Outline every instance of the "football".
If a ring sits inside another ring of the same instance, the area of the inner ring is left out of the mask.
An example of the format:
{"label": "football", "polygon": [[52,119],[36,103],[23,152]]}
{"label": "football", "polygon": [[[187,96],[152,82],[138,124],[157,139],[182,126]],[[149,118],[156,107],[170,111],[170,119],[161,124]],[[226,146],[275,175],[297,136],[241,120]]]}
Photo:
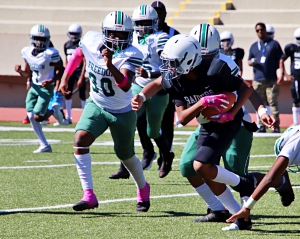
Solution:
{"label": "football", "polygon": [[229,111],[233,106],[236,100],[237,96],[232,92],[221,92],[217,94],[224,94],[228,96],[227,101],[228,99],[229,103],[226,109],[224,108],[222,108],[222,112],[220,112],[217,110],[213,108],[208,107],[202,110],[201,113],[204,117],[209,118],[213,115],[216,115],[221,113],[225,113]]}

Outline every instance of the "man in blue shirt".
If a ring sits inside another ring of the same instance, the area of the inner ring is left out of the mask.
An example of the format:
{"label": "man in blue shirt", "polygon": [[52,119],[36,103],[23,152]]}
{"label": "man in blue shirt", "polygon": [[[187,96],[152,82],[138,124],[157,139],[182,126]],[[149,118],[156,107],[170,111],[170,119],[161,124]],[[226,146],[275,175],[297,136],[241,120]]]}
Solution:
{"label": "man in blue shirt", "polygon": [[[254,76],[254,80],[253,87],[258,93],[262,99],[265,105],[269,103],[271,110],[272,115],[275,117],[277,123],[273,133],[280,133],[279,120],[278,97],[279,93],[279,87],[277,82],[281,81],[284,75],[282,73],[278,80],[276,72],[279,67],[279,62],[283,53],[280,44],[275,40],[274,40],[267,35],[265,23],[260,22],[255,25],[255,29],[258,37],[258,41],[254,42],[251,47],[249,53],[248,64],[253,67]],[[260,122],[260,127],[258,131],[262,133],[266,132],[266,127]]]}

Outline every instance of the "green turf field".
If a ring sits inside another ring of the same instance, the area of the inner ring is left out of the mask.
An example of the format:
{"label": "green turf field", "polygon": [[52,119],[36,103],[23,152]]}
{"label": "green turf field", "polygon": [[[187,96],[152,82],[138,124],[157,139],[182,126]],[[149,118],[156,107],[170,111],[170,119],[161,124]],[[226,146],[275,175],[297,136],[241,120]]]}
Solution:
{"label": "green turf field", "polygon": [[[145,175],[151,186],[151,209],[146,213],[139,213],[135,212],[136,196],[136,189],[132,178],[125,180],[111,180],[107,177],[118,169],[120,163],[114,154],[110,134],[106,133],[96,140],[95,144],[91,148],[93,167],[94,190],[100,202],[98,209],[81,212],[72,211],[72,204],[81,199],[82,191],[73,158],[73,125],[66,127],[70,132],[45,132],[46,137],[52,144],[53,153],[35,154],[31,152],[39,147],[35,134],[31,131],[0,131],[0,182],[1,188],[0,225],[0,238],[57,238],[61,239],[70,238],[74,239],[83,238],[189,238],[294,238],[300,237],[300,221],[298,199],[300,192],[298,180],[299,174],[289,173],[295,191],[296,199],[289,208],[285,208],[281,205],[279,196],[272,189],[257,203],[252,211],[253,230],[249,231],[222,232],[221,228],[227,225],[223,223],[194,223],[193,219],[203,216],[206,211],[206,206],[187,181],[179,173],[179,158],[188,135],[175,135],[174,142],[175,161],[171,172],[164,180],[158,177],[156,161],[150,170],[145,171]],[[254,138],[249,171],[255,171],[266,172],[275,159],[273,149],[276,138]],[[143,150],[139,145],[139,139],[136,135],[136,153],[140,158]],[[22,124],[0,122],[0,126],[20,127]],[[194,127],[184,127],[176,130],[193,132]],[[239,194],[233,194],[239,201]],[[50,126],[47,129],[57,129]]]}

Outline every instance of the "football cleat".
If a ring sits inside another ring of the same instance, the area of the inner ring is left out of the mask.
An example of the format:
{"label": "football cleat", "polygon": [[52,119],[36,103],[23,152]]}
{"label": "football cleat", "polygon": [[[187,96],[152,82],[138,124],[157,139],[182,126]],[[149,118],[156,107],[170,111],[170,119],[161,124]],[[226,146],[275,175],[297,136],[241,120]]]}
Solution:
{"label": "football cleat", "polygon": [[244,176],[240,176],[240,182],[236,187],[236,189],[240,194],[241,199],[242,197],[246,196],[250,197],[257,185],[257,181],[255,177],[251,175],[246,175]]}
{"label": "football cleat", "polygon": [[149,210],[150,206],[150,186],[146,181],[146,184],[143,189],[137,189],[137,198],[136,211],[139,212],[147,212]]}
{"label": "football cleat", "polygon": [[209,209],[207,212],[209,213],[200,218],[195,219],[194,222],[226,222],[226,221],[231,215],[228,210],[212,211]]}
{"label": "football cleat", "polygon": [[169,152],[168,158],[164,158],[161,165],[159,173],[159,177],[162,178],[166,177],[168,175],[172,168],[172,163],[175,156],[173,152]]}
{"label": "football cleat", "polygon": [[289,176],[287,171],[286,170],[283,174],[283,176],[285,179],[285,183],[278,189],[276,189],[280,196],[282,205],[286,207],[288,206],[294,201],[295,197],[292,186],[290,182]]}
{"label": "football cleat", "polygon": [[152,158],[151,159],[143,158],[142,161],[142,166],[143,170],[148,170],[152,167],[153,159],[154,161],[157,155],[155,151],[154,154]]}
{"label": "football cleat", "polygon": [[84,197],[77,203],[73,205],[73,210],[78,211],[83,211],[85,210],[97,208],[99,204],[95,194],[90,190],[86,190],[84,193]]}
{"label": "football cleat", "polygon": [[246,221],[242,218],[240,218],[236,220],[231,224],[230,225],[230,226],[222,228],[223,231],[240,230],[251,230],[252,226],[251,218],[249,217],[248,221]]}
{"label": "football cleat", "polygon": [[49,146],[41,146],[36,150],[33,151],[33,153],[45,153],[46,152],[51,153],[52,151],[51,145],[47,145]]}
{"label": "football cleat", "polygon": [[130,175],[131,174],[127,171],[123,171],[119,170],[118,171],[114,173],[109,176],[109,179],[129,179]]}
{"label": "football cleat", "polygon": [[22,124],[29,124],[30,122],[28,118],[28,117],[24,119],[23,118]]}

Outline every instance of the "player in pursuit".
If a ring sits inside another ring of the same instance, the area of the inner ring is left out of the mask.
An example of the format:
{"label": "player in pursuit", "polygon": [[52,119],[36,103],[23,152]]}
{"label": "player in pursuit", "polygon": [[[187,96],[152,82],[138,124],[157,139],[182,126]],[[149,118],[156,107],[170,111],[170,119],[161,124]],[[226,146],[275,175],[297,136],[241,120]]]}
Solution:
{"label": "player in pursuit", "polygon": [[117,156],[122,162],[131,174],[137,186],[137,201],[136,210],[139,212],[147,212],[150,206],[150,186],[146,181],[143,172],[141,163],[135,154],[134,147],[134,140],[136,124],[136,114],[132,109],[130,104],[132,96],[131,87],[132,81],[134,77],[136,67],[141,67],[143,58],[142,54],[138,49],[131,45],[132,41],[133,27],[131,18],[126,14],[120,11],[115,11],[108,14],[105,18],[102,25],[102,33],[94,31],[87,32],[80,42],[80,48],[76,49],[68,64],[64,73],[60,87],[60,91],[64,94],[68,94],[68,81],[70,77],[79,64],[84,60],[86,61],[86,68],[90,81],[90,96],[79,121],[75,128],[74,145],[74,156],[78,173],[84,192],[83,198],[72,207],[76,211],[80,211],[93,208],[98,207],[98,201],[94,193],[94,189],[91,168],[91,156],[89,148],[95,140],[109,128],[114,142],[114,149]]}

